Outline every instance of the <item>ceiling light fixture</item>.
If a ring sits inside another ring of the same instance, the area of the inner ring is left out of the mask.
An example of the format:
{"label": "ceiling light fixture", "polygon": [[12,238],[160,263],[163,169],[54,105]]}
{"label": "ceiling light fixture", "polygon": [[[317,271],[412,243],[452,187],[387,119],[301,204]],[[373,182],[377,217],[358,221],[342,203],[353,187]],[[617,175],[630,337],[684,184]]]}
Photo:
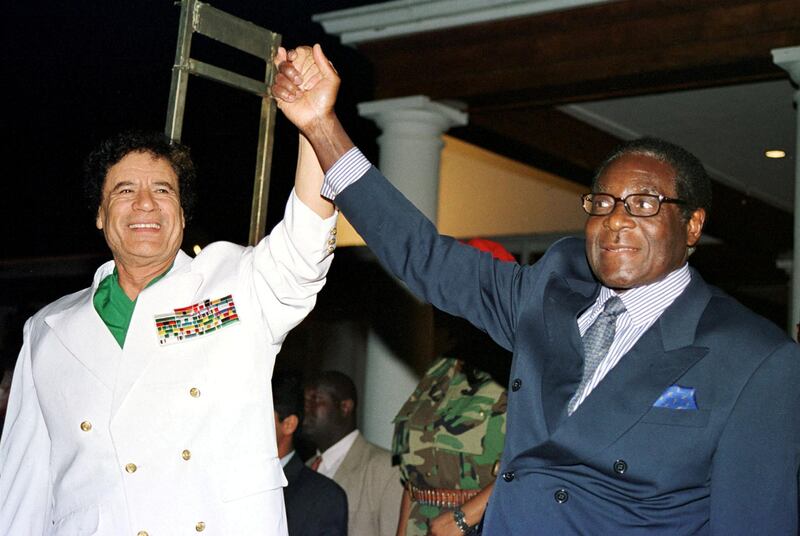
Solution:
{"label": "ceiling light fixture", "polygon": [[768,150],[764,153],[767,158],[777,159],[784,158],[786,155],[785,151],[775,149],[777,150]]}

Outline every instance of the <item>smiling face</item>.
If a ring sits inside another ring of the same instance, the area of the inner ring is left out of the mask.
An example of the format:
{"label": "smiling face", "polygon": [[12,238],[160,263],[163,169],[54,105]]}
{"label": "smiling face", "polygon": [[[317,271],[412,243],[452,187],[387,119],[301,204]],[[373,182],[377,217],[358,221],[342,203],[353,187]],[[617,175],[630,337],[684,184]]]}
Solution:
{"label": "smiling face", "polygon": [[[662,204],[659,214],[651,217],[634,217],[627,213],[622,203],[617,203],[612,213],[605,216],[589,216],[585,226],[586,244],[586,254],[594,274],[605,286],[617,290],[629,289],[658,281],[686,262],[688,246],[696,244],[700,237],[705,216],[704,209],[696,209],[689,220],[685,221],[677,204]],[[674,181],[675,172],[669,164],[645,154],[629,153],[621,156],[607,166],[597,181],[594,193],[608,193],[621,199],[631,194],[654,194],[677,198]]]}
{"label": "smiling face", "polygon": [[142,269],[159,272],[166,270],[173,261],[181,244],[185,222],[180,200],[177,176],[168,162],[145,152],[131,152],[108,170],[103,187],[102,199],[97,215],[96,226],[103,231],[107,243],[119,268],[129,271]]}

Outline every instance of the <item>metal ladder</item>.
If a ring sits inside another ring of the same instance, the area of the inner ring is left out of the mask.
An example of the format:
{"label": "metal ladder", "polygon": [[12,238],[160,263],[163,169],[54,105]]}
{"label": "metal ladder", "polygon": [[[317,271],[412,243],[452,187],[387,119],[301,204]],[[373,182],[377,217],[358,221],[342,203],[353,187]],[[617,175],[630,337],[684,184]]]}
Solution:
{"label": "metal ladder", "polygon": [[[222,11],[197,0],[181,0],[181,11],[175,60],[173,68],[165,133],[174,140],[179,142],[181,138],[189,74],[197,75],[250,93],[262,98],[255,178],[252,201],[249,240],[250,245],[256,245],[266,234],[266,216],[272,158],[273,138],[276,109],[275,102],[266,96],[276,74],[272,61],[281,42],[280,35]],[[256,80],[222,68],[190,58],[191,41],[194,33],[199,33],[263,60],[266,64],[264,80]]]}

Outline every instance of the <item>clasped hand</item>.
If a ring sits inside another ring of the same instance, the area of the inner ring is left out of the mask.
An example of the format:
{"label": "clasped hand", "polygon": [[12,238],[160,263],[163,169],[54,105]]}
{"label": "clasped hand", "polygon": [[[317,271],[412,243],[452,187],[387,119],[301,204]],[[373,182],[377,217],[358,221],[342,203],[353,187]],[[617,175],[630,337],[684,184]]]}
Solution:
{"label": "clasped hand", "polygon": [[340,83],[338,74],[324,54],[320,46],[317,44],[312,47],[303,46],[289,51],[280,46],[274,61],[277,71],[275,80],[270,90],[278,106],[290,121],[304,132],[330,117],[332,113]]}

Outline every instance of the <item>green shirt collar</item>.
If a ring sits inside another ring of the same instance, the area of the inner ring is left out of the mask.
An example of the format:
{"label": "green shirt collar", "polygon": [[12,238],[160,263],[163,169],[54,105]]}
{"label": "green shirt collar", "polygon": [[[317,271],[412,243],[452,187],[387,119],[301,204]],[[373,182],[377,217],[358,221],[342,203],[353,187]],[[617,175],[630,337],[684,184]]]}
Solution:
{"label": "green shirt collar", "polygon": [[[117,268],[115,267],[112,273],[103,279],[99,284],[93,298],[93,306],[121,348],[123,348],[127,333],[137,300],[131,300],[119,285]],[[145,288],[149,287],[164,277],[173,266],[174,261],[167,270],[150,281]]]}

